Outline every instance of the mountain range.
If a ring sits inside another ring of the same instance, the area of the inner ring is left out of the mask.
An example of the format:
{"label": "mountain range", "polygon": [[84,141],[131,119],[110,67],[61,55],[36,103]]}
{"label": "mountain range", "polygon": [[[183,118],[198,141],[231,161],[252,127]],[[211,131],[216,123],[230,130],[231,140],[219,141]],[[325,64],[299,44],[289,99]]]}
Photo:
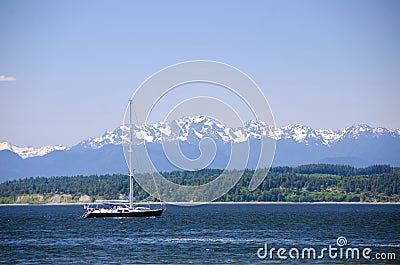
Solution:
{"label": "mountain range", "polygon": [[[160,171],[177,170],[168,160],[163,153],[161,141],[178,141],[185,155],[192,159],[197,157],[200,153],[198,145],[203,138],[211,138],[216,143],[217,151],[215,158],[210,167],[221,168],[225,167],[230,155],[231,145],[243,143],[249,140],[251,146],[256,149],[262,139],[276,140],[276,151],[272,166],[294,166],[302,164],[319,163],[344,164],[360,167],[375,164],[389,164],[395,166],[400,166],[400,129],[389,130],[382,127],[374,128],[364,124],[351,126],[342,130],[320,129],[315,129],[299,124],[276,127],[268,125],[260,121],[249,121],[239,128],[228,127],[215,120],[203,115],[178,119],[170,123],[161,122],[149,125],[134,126],[134,134],[136,139],[146,142],[150,156]],[[115,130],[106,132],[101,136],[85,140],[72,147],[68,147],[61,145],[38,148],[28,147],[18,147],[6,142],[0,143],[0,182],[11,179],[34,176],[75,175],[118,173],[128,173],[122,150],[122,137],[125,127],[121,126]],[[257,156],[250,154],[249,162],[246,167],[255,168]]]}

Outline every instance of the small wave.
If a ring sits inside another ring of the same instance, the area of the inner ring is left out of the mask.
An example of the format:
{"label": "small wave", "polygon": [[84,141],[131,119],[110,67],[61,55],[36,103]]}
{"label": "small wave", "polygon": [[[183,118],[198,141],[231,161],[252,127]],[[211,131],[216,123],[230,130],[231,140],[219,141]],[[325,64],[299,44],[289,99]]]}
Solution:
{"label": "small wave", "polygon": [[158,239],[158,241],[165,242],[187,243],[196,242],[203,242],[222,243],[243,243],[258,242],[261,240],[259,239],[246,239],[226,238],[210,238],[198,237],[182,238],[178,237],[180,238],[172,238]]}
{"label": "small wave", "polygon": [[368,247],[389,247],[400,248],[400,244],[360,244],[357,246]]}

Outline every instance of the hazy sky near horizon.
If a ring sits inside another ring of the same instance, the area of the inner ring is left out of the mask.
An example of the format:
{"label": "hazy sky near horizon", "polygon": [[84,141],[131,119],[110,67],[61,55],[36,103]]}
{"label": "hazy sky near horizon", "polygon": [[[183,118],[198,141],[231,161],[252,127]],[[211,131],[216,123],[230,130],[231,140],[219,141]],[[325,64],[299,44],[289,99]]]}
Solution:
{"label": "hazy sky near horizon", "polygon": [[127,100],[141,83],[152,74],[169,65],[188,60],[212,60],[229,64],[245,72],[259,85],[269,102],[278,126],[295,123],[301,123],[310,127],[340,129],[358,123],[394,128],[400,128],[400,2],[395,0],[305,1],[76,1],[37,1],[3,0],[0,4],[0,142],[7,141],[20,146],[39,146],[61,144],[71,146],[85,139],[101,135],[104,131],[114,129],[121,124]]}

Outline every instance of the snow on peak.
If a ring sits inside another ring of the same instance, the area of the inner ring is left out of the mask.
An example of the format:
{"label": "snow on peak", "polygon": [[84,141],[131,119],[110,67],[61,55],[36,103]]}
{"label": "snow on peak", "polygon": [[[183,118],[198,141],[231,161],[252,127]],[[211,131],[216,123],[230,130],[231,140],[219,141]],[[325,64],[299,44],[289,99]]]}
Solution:
{"label": "snow on peak", "polygon": [[15,146],[7,142],[1,142],[0,145],[0,151],[4,150],[8,150],[13,152],[17,154],[24,159],[30,157],[43,156],[51,152],[59,150],[68,150],[69,148],[60,144],[55,146],[46,146],[37,148],[33,147],[21,147]]}
{"label": "snow on peak", "polygon": [[[192,143],[196,143],[205,137],[209,137],[217,141],[237,143],[246,141],[249,139],[261,139],[265,137],[271,138],[277,140],[291,139],[300,143],[330,146],[345,139],[349,138],[356,139],[361,136],[379,137],[388,134],[394,137],[400,137],[400,129],[390,130],[381,127],[373,128],[370,125],[360,124],[348,127],[342,130],[322,129],[315,129],[299,124],[288,125],[280,127],[276,127],[269,125],[262,121],[251,120],[246,122],[243,127],[233,128],[227,126],[214,119],[204,115],[197,115],[197,116],[181,118],[169,123],[162,122],[150,125],[134,125],[134,137],[148,142],[160,142],[164,140],[171,141],[177,140]],[[107,144],[122,144],[122,139],[120,135],[112,137],[106,134],[101,137],[90,139],[92,143],[87,145],[99,148]]]}
{"label": "snow on peak", "polygon": [[[242,127],[236,128],[229,127],[214,119],[204,115],[191,116],[175,120],[169,123],[161,122],[153,124],[137,125],[133,125],[133,132],[134,138],[147,142],[159,143],[163,141],[186,141],[190,143],[198,143],[202,139],[208,137],[224,143],[230,142],[235,143],[245,142],[249,139],[256,139],[271,138],[277,140],[291,140],[308,145],[324,145],[328,147],[346,139],[357,139],[361,137],[379,137],[388,136],[396,138],[400,138],[400,129],[389,130],[382,127],[378,127],[374,128],[368,125],[364,124],[353,125],[342,130],[322,129],[314,129],[300,124],[288,125],[279,127],[275,127],[262,121],[249,120]],[[102,136],[91,138],[81,142],[72,148],[74,150],[99,149],[107,145],[121,145],[129,130],[128,126],[121,126],[113,131],[107,131]],[[18,154],[23,158],[38,156],[42,156],[56,150],[66,150],[70,149],[62,145],[52,146],[47,146],[39,148],[14,146],[6,142],[0,143],[0,150],[9,150]]]}
{"label": "snow on peak", "polygon": [[277,134],[282,136],[281,137],[284,139],[293,139],[298,142],[305,142],[308,136],[309,137],[311,132],[310,128],[300,124],[296,124],[294,125],[287,125],[280,128],[277,128]]}
{"label": "snow on peak", "polygon": [[343,131],[344,134],[353,138],[358,138],[360,134],[367,133],[365,132],[369,132],[373,129],[371,127],[365,124],[359,124],[355,125],[345,128]]}
{"label": "snow on peak", "polygon": [[98,137],[90,138],[81,142],[77,145],[72,148],[93,149],[99,149],[109,144],[115,145],[119,145],[122,144],[122,127],[124,126],[119,127],[113,131],[106,131],[102,136]]}

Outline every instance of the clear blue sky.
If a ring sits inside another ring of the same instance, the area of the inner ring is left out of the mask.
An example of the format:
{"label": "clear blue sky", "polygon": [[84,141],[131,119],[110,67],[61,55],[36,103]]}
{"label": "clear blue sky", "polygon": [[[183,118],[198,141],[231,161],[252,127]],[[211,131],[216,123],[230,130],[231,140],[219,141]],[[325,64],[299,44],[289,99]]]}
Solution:
{"label": "clear blue sky", "polygon": [[340,129],[358,123],[395,128],[400,127],[400,1],[351,1],[117,1],[35,1],[1,0],[0,5],[0,80],[15,77],[15,81],[0,81],[0,140],[23,146],[27,145],[38,146],[58,144],[73,145],[86,138],[99,135],[120,125],[127,101],[137,87],[151,74],[169,65],[187,60],[206,59],[224,62],[236,67],[250,75],[260,86],[270,103],[277,125],[302,123],[311,127]]}

